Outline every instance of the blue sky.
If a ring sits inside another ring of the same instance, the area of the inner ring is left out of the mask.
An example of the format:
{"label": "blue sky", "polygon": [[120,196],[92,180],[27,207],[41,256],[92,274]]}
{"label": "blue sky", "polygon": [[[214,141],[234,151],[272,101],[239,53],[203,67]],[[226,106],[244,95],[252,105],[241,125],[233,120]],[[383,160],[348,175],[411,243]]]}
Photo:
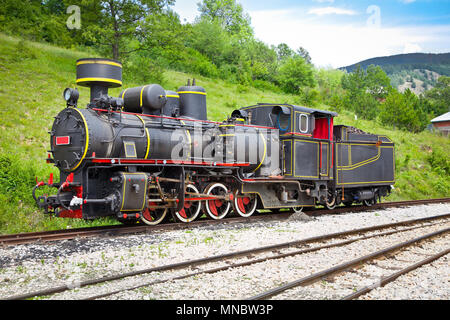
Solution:
{"label": "blue sky", "polygon": [[[433,53],[450,52],[450,0],[362,0],[358,1],[340,0],[280,0],[276,1],[256,0],[237,0],[251,17],[256,37],[266,43],[274,45],[284,42],[294,49],[302,46],[310,52],[314,64],[323,67],[340,67],[373,57],[415,52],[429,52]],[[191,22],[198,15],[197,4],[201,0],[177,0],[173,9],[186,21]]]}

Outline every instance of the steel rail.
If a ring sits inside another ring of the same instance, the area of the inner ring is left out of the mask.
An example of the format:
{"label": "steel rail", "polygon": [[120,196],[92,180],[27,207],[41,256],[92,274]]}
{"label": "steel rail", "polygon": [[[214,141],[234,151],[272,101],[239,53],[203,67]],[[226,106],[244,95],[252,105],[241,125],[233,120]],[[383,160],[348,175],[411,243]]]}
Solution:
{"label": "steel rail", "polygon": [[450,248],[447,249],[427,258],[409,266],[398,271],[388,276],[382,278],[377,282],[373,284],[362,288],[353,293],[346,296],[340,300],[350,300],[355,299],[371,291],[376,288],[385,286],[387,284],[393,281],[399,277],[412,271],[422,266],[430,263],[450,253]]}
{"label": "steel rail", "polygon": [[[155,272],[179,269],[208,263],[226,259],[233,258],[250,254],[302,245],[314,242],[326,240],[334,238],[367,232],[417,223],[426,222],[435,220],[448,218],[450,213],[447,214],[410,220],[386,224],[350,230],[317,236],[293,241],[250,249],[218,255],[206,258],[201,258],[140,270],[130,272],[101,278],[83,281],[77,283],[77,287],[81,287],[120,279],[133,276]],[[68,290],[73,289],[73,285],[67,285],[63,285],[34,292],[3,298],[6,300],[21,300],[31,298],[37,296],[43,296],[61,292]]]}
{"label": "steel rail", "polygon": [[199,271],[180,276],[140,284],[132,287],[121,289],[83,299],[84,300],[93,300],[119,293],[125,291],[135,290],[136,289],[166,282],[183,279],[203,274],[210,274],[234,268],[241,267],[276,259],[280,259],[317,251],[324,249],[343,246],[359,241],[381,236],[385,236],[397,233],[410,231],[415,229],[432,226],[430,225],[425,226],[420,226],[408,228],[400,230],[391,231],[373,235],[360,237],[326,245],[303,249],[287,253],[284,253],[262,258],[255,259],[248,261],[210,269]]}
{"label": "steel rail", "polygon": [[[132,226],[120,225],[93,227],[88,227],[65,230],[58,230],[39,232],[23,233],[0,236],[0,245],[6,246],[30,243],[40,241],[49,241],[64,240],[82,237],[91,237],[105,235],[113,236],[117,235],[159,231],[183,229],[201,226],[205,224],[244,223],[254,222],[262,220],[280,220],[287,219],[293,214],[289,212],[282,212],[275,214],[261,214],[246,218],[240,217],[229,217],[222,220],[205,220],[195,221],[188,223],[170,223],[153,226],[141,225]],[[304,211],[305,214],[313,216],[328,214],[338,214],[347,212],[364,211],[392,207],[406,206],[435,203],[450,202],[450,198],[442,198],[440,199],[433,199],[391,202],[381,203],[375,204],[370,207],[361,205],[346,207],[339,207],[332,210],[324,209],[320,209],[308,211]]]}
{"label": "steel rail", "polygon": [[296,288],[294,287],[308,285],[318,281],[323,278],[335,274],[340,273],[348,269],[379,257],[399,250],[421,241],[427,240],[446,233],[450,231],[450,228],[445,228],[432,233],[421,236],[389,247],[352,260],[328,269],[323,270],[302,278],[259,294],[248,298],[250,300],[257,300],[266,299],[279,294],[289,289]]}

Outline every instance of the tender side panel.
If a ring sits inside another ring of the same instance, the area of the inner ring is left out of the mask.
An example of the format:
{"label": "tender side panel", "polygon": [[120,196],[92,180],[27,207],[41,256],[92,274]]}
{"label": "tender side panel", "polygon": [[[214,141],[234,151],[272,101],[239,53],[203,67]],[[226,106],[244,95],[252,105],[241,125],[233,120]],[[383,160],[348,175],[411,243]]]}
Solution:
{"label": "tender side panel", "polygon": [[377,185],[394,184],[395,159],[394,148],[393,144],[384,144],[378,145],[375,143],[359,143],[348,142],[344,143],[337,143],[336,157],[337,161],[337,186],[344,186]]}

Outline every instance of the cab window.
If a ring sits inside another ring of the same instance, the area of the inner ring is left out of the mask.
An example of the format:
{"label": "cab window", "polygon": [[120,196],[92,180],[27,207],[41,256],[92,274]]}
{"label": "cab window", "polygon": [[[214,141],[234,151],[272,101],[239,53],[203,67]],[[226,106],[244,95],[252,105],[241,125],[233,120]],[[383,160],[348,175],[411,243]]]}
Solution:
{"label": "cab window", "polygon": [[291,119],[290,115],[282,114],[284,113],[280,112],[277,117],[277,121],[278,129],[282,131],[288,131],[291,120]]}
{"label": "cab window", "polygon": [[309,129],[309,122],[308,115],[306,114],[300,113],[302,114],[298,114],[297,125],[298,123],[298,131],[302,133],[307,133]]}

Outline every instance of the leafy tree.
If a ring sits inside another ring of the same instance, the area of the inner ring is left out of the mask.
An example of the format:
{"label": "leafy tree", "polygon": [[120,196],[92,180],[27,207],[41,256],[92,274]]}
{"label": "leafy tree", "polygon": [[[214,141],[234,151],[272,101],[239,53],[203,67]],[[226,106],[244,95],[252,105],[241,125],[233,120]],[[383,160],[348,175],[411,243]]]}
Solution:
{"label": "leafy tree", "polygon": [[253,30],[251,27],[251,19],[249,15],[244,12],[242,5],[236,2],[236,0],[204,0],[200,3],[198,3],[198,9],[201,15],[201,18],[205,18],[211,21],[219,21],[227,32],[234,35],[238,34],[247,39],[253,36]]}
{"label": "leafy tree", "polygon": [[348,91],[351,97],[352,96],[353,96],[360,92],[365,91],[366,87],[365,85],[365,81],[366,75],[364,69],[359,65],[358,65],[355,70],[351,73],[345,75],[342,79],[342,87]]}
{"label": "leafy tree", "polygon": [[369,65],[366,71],[366,75],[364,79],[364,85],[367,89],[370,94],[375,98],[381,99],[386,97],[392,88],[390,83],[390,79],[380,66]]}
{"label": "leafy tree", "polygon": [[122,56],[144,48],[142,45],[132,49],[128,49],[125,45],[127,38],[135,38],[142,44],[148,43],[144,40],[150,36],[147,33],[150,28],[149,22],[153,21],[152,16],[163,13],[165,7],[174,3],[174,0],[109,0],[105,1],[99,0],[82,0],[83,12],[94,12],[97,16],[95,20],[85,28],[84,36],[92,40],[97,44],[110,47],[113,59],[118,59]]}
{"label": "leafy tree", "polygon": [[436,86],[432,89],[426,92],[425,97],[429,99],[431,103],[431,107],[429,111],[433,112],[435,116],[437,116],[450,111],[450,77],[445,76],[441,76],[438,80]]}
{"label": "leafy tree", "polygon": [[286,44],[284,43],[280,43],[279,45],[275,47],[275,50],[277,54],[278,60],[278,61],[282,61],[286,59],[291,58],[295,56],[295,52]]}
{"label": "leafy tree", "polygon": [[390,84],[390,79],[382,69],[378,66],[371,65],[367,67],[367,70],[364,70],[359,64],[356,69],[352,73],[345,75],[342,79],[342,84],[343,88],[348,90],[352,96],[360,93],[361,92],[366,92],[371,94],[374,98],[381,99],[386,97],[389,92],[392,88]]}
{"label": "leafy tree", "polygon": [[289,93],[298,94],[301,87],[314,87],[316,84],[314,79],[314,75],[312,66],[306,63],[304,59],[298,56],[294,56],[286,59],[280,67],[279,72],[277,77],[277,81],[285,92]]}
{"label": "leafy tree", "polygon": [[186,41],[186,45],[198,51],[206,56],[217,66],[226,63],[233,63],[237,61],[233,58],[234,52],[233,52],[231,35],[225,31],[219,21],[211,21],[207,19],[201,19],[192,26],[192,34]]}
{"label": "leafy tree", "polygon": [[344,72],[340,70],[319,68],[321,69],[316,69],[315,76],[318,85],[318,89],[320,93],[320,96],[323,102],[331,106],[336,105],[338,100],[338,96],[344,96],[345,92],[342,87],[341,83]]}
{"label": "leafy tree", "polygon": [[261,41],[252,39],[246,43],[244,50],[244,58],[250,62],[250,68],[253,80],[275,81],[275,75],[277,71],[277,55],[274,49],[271,48]]}
{"label": "leafy tree", "polygon": [[352,73],[343,75],[341,82],[343,88],[347,90],[345,102],[346,102],[345,108],[355,111],[354,112],[363,118],[370,119],[374,119],[378,111],[379,101],[383,100],[393,90],[389,78],[383,70],[379,66],[369,65],[365,71],[359,64]]}
{"label": "leafy tree", "polygon": [[305,60],[308,64],[312,64],[311,58],[309,53],[305,48],[301,47],[299,47],[298,51],[297,49],[297,54],[303,58],[305,59]]}
{"label": "leafy tree", "polygon": [[24,38],[36,41],[46,41],[63,46],[69,46],[73,44],[73,41],[69,31],[66,26],[66,17],[62,15],[60,10],[63,5],[62,0],[49,0],[45,1],[33,0],[18,1],[14,0],[0,0],[0,31],[9,34],[19,35]]}
{"label": "leafy tree", "polygon": [[386,125],[391,125],[395,127],[413,132],[420,132],[425,128],[428,122],[428,115],[425,113],[421,104],[421,100],[413,93],[408,88],[403,94],[396,91],[391,91],[387,97],[385,103],[381,105],[379,117],[381,122]]}
{"label": "leafy tree", "polygon": [[354,113],[359,117],[365,119],[372,120],[376,118],[378,111],[379,104],[377,100],[370,94],[365,92],[361,92],[355,96],[352,102]]}

